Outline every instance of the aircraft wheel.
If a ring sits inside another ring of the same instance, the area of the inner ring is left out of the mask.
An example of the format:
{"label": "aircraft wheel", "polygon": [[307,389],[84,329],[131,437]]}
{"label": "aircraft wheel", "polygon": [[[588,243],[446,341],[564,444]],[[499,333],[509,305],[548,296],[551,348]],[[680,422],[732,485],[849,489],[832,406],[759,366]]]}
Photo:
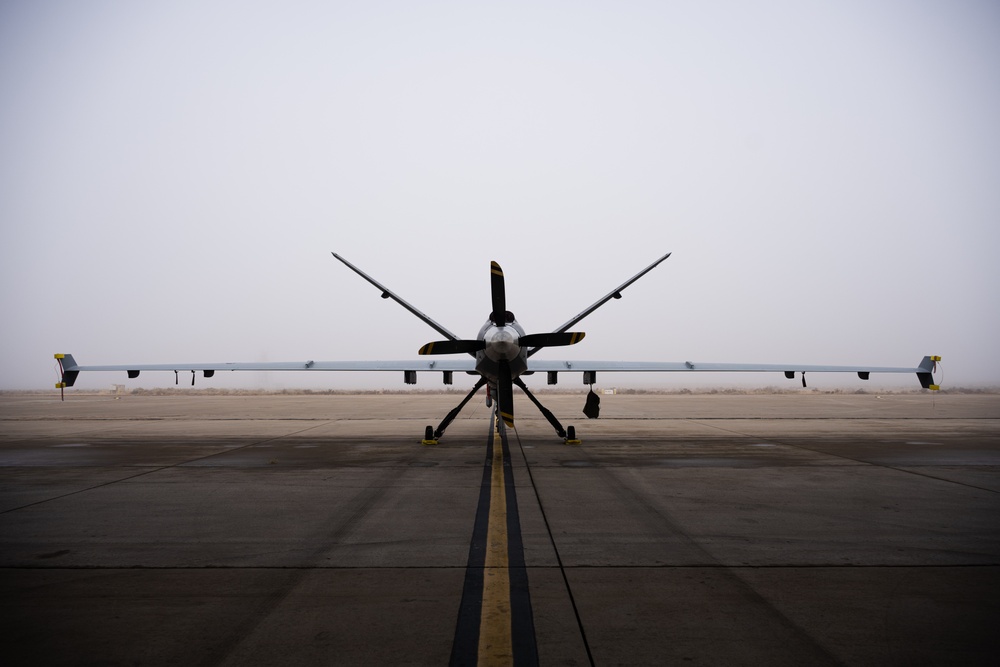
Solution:
{"label": "aircraft wheel", "polygon": [[434,431],[432,426],[428,425],[425,430],[424,440],[434,440]]}
{"label": "aircraft wheel", "polygon": [[568,440],[575,440],[576,438],[575,427],[571,425],[567,427],[567,431],[566,438]]}

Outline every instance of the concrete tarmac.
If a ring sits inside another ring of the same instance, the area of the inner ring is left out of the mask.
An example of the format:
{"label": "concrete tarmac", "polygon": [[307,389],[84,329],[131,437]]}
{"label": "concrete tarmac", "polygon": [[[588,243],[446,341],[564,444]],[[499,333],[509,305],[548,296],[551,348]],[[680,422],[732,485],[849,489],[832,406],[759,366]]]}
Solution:
{"label": "concrete tarmac", "polygon": [[[566,424],[575,423],[583,445],[564,445],[524,396],[516,392],[517,429],[509,434],[509,473],[513,478],[537,658],[541,665],[698,664],[996,664],[1000,642],[1000,396],[946,394],[604,395],[600,420],[582,417],[583,395],[540,395],[540,399]],[[0,616],[3,665],[72,664],[446,664],[451,658],[491,434],[488,410],[477,396],[436,446],[420,446],[424,425],[434,424],[465,395],[277,396],[110,396],[69,392],[65,403],[52,396],[0,395]]]}

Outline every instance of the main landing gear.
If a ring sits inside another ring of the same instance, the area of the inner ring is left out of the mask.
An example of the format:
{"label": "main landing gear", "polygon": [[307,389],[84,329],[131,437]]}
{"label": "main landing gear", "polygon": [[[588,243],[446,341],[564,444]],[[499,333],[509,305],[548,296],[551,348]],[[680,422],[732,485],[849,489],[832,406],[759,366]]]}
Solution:
{"label": "main landing gear", "polygon": [[466,404],[470,401],[474,394],[480,390],[487,382],[486,377],[481,377],[477,382],[473,388],[461,402],[453,409],[448,413],[436,429],[429,425],[425,428],[425,435],[422,441],[422,445],[434,445],[438,444],[438,440],[443,434],[448,425],[452,422]]}
{"label": "main landing gear", "polygon": [[531,392],[520,378],[515,378],[513,381],[526,395],[541,413],[554,428],[558,436],[564,439],[565,444],[581,444],[581,441],[576,438],[575,428],[571,425],[564,429],[553,413],[543,406]]}
{"label": "main landing gear", "polygon": [[[464,407],[471,399],[487,382],[485,377],[479,379],[474,387],[460,403],[448,413],[435,430],[431,425],[426,426],[422,445],[436,445],[446,429]],[[520,378],[514,378],[512,382],[519,387],[553,427],[559,437],[563,439],[566,444],[577,445],[582,443],[576,437],[575,428],[571,425],[564,429],[553,413],[543,406],[531,392]],[[491,397],[488,391],[487,405],[489,405]]]}

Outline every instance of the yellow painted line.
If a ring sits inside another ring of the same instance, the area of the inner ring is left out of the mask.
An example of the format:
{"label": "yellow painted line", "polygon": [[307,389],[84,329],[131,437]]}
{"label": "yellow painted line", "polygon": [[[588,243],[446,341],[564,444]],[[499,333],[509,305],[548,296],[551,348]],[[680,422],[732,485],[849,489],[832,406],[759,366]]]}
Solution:
{"label": "yellow painted line", "polygon": [[513,665],[513,660],[507,529],[502,440],[497,433],[494,437],[490,503],[484,573],[482,609],[481,613],[478,658],[478,665]]}

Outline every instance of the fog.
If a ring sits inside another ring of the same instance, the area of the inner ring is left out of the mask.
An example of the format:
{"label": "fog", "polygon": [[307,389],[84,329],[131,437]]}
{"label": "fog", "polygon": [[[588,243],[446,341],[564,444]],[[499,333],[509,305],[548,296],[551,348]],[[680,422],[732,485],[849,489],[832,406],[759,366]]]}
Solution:
{"label": "fog", "polygon": [[[473,337],[490,310],[489,261],[497,260],[506,274],[508,306],[530,333],[552,330],[667,251],[672,257],[577,326],[588,337],[574,348],[545,350],[547,358],[915,366],[925,354],[943,355],[944,386],[1000,385],[1000,265],[995,256],[1000,243],[1000,10],[994,2],[614,3],[43,2],[0,4],[0,246],[2,346],[0,389],[52,388],[57,379],[52,353],[72,353],[80,364],[415,358],[419,346],[440,336],[333,259],[337,251],[458,335]],[[397,374],[235,373],[198,381],[201,387],[403,387]],[[682,376],[609,377],[612,384],[794,383],[778,377]],[[171,385],[174,374],[81,374],[77,388]],[[870,383],[917,388],[916,378],[873,378]],[[417,386],[437,389],[441,378],[427,374]]]}

